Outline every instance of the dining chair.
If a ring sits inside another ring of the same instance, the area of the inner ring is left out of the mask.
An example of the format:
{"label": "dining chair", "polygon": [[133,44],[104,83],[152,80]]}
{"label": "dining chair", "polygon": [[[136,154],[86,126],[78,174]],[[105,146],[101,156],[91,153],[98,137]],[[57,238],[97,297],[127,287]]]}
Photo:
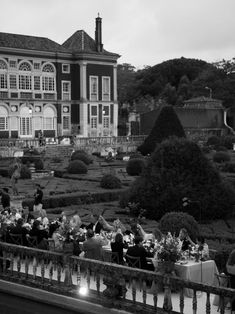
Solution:
{"label": "dining chair", "polygon": [[[217,280],[219,286],[222,287],[230,288],[231,286],[231,278],[230,276],[223,273],[217,274],[216,272],[215,276]],[[221,311],[222,301],[219,296],[215,296],[218,297],[217,302],[218,302],[218,306],[217,310],[219,313],[220,309]],[[225,307],[225,309],[230,302],[231,305],[231,300],[229,298],[225,298],[224,303]],[[231,312],[232,314],[232,309]]]}
{"label": "dining chair", "polygon": [[105,262],[114,263],[120,264],[119,263],[119,256],[118,252],[113,252],[108,250],[104,250],[103,253],[103,258]]}
{"label": "dining chair", "polygon": [[23,238],[22,234],[15,234],[9,233],[9,242],[13,244],[19,245],[23,245]]}
{"label": "dining chair", "polygon": [[38,247],[38,243],[37,236],[33,236],[27,235],[27,242],[29,247],[33,247],[36,248]]}
{"label": "dining chair", "polygon": [[133,256],[126,254],[125,256],[126,262],[129,267],[137,268],[141,268],[141,264],[140,257]]}

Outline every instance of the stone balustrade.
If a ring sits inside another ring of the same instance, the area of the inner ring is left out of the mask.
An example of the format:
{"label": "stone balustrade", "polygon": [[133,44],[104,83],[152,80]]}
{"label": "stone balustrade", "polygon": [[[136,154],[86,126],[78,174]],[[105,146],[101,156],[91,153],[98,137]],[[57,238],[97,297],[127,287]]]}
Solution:
{"label": "stone balustrade", "polygon": [[[93,260],[64,254],[56,253],[52,251],[46,251],[0,242],[0,260],[1,264],[0,271],[0,277],[6,281],[10,281],[69,296],[73,298],[86,300],[88,302],[99,304],[105,307],[128,311],[129,313],[184,313],[185,300],[184,295],[184,288],[189,288],[193,290],[192,307],[192,313],[199,313],[197,306],[198,302],[197,291],[206,292],[206,301],[203,313],[210,314],[212,298],[217,294],[220,298],[220,313],[225,313],[225,298],[232,298],[235,290],[186,281],[174,276],[165,275],[158,273],[136,269],[116,264]],[[173,288],[179,297],[179,312],[172,309],[171,291]],[[152,302],[147,302],[147,295],[150,283],[152,286]],[[88,292],[85,296],[78,294],[82,287],[88,288]],[[159,299],[160,293],[165,295],[161,305]]]}

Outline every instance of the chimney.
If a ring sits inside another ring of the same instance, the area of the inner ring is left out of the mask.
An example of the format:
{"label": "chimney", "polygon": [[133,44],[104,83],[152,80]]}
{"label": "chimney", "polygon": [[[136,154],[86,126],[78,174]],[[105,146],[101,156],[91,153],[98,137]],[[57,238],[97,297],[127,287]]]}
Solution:
{"label": "chimney", "polygon": [[99,12],[98,15],[98,17],[96,19],[96,25],[95,36],[96,48],[98,52],[102,52],[103,51],[102,36],[102,20],[99,16]]}

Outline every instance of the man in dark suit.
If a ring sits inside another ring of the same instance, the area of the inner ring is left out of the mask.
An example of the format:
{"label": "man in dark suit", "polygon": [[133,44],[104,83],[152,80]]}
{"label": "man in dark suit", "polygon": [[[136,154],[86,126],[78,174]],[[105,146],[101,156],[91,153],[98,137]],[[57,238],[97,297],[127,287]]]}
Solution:
{"label": "man in dark suit", "polygon": [[100,233],[103,228],[103,226],[99,220],[100,215],[99,215],[95,213],[91,215],[91,223],[88,225],[86,227],[87,231],[89,229],[93,230],[95,234],[100,234]]}
{"label": "man in dark suit", "polygon": [[[140,236],[136,236],[134,240],[134,246],[128,248],[126,255],[136,257],[140,257],[140,268],[142,269],[154,271],[154,267],[153,264],[147,262],[147,257],[153,257],[152,253],[147,252],[143,245],[142,246],[143,238]],[[128,262],[128,259],[127,262],[130,265]]]}

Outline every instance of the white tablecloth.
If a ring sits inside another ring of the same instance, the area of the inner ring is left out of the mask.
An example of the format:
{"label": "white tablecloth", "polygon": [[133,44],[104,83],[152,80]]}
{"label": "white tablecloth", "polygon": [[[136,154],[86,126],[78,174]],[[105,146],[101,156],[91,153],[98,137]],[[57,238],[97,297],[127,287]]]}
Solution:
{"label": "white tablecloth", "polygon": [[[207,260],[209,261],[200,262],[188,261],[188,263],[186,264],[175,263],[175,270],[177,275],[181,278],[185,280],[187,280],[199,283],[203,283],[211,285],[216,285],[216,278],[215,274],[218,274],[218,270],[214,260]],[[185,295],[191,297],[193,296],[193,290],[191,289],[185,289]]]}

